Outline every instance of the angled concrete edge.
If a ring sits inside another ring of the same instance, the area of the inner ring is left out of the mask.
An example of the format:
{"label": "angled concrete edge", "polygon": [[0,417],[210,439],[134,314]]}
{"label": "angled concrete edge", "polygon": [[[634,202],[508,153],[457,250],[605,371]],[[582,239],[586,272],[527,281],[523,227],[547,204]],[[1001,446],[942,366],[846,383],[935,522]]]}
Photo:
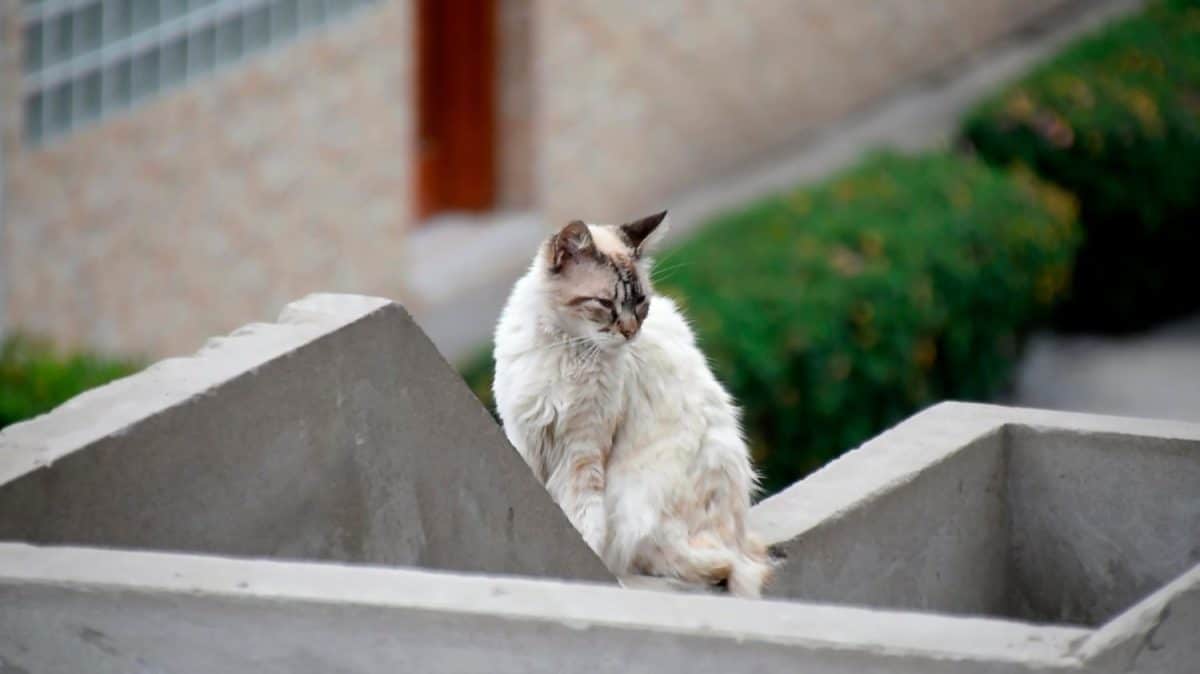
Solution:
{"label": "angled concrete edge", "polygon": [[1200,622],[1200,564],[1096,631],[1083,642],[1078,652],[1081,658],[1103,671],[1124,672],[1153,672],[1194,671],[1200,660],[1200,639],[1196,639]]}
{"label": "angled concrete edge", "polygon": [[343,295],[314,295],[287,306],[276,324],[253,324],[211,341],[192,357],[167,359],[140,373],[79,396],[53,412],[0,432],[0,539],[298,559],[317,559],[610,581],[610,575],[532,475],[493,420],[402,307],[385,299]]}
{"label": "angled concrete edge", "polygon": [[164,359],[135,374],[80,394],[49,413],[5,428],[0,434],[0,485],[34,469],[50,465],[71,452],[103,438],[120,433],[152,416],[199,396],[208,394],[219,386],[287,354],[304,345],[391,305],[387,299],[361,296],[314,294],[288,305],[275,323],[255,323],[244,326],[225,336],[212,338],[192,356]]}
{"label": "angled concrete edge", "polygon": [[[42,548],[0,543],[0,649],[15,665],[49,667],[90,657],[90,671],[101,674],[138,662],[143,668],[170,665],[171,672],[381,671],[403,665],[431,672],[581,671],[652,672],[670,671],[685,661],[693,672],[722,672],[807,665],[828,672],[1068,671],[1079,664],[1069,653],[1087,631],[1000,621],[885,612],[853,608],[649,592],[594,585],[391,569],[71,548]],[[313,624],[320,626],[320,640],[313,641]]]}
{"label": "angled concrete edge", "polygon": [[1096,433],[1186,441],[1200,441],[1200,425],[1181,422],[1074,413],[951,401],[931,406],[843,455],[787,489],[762,501],[752,509],[752,527],[771,544],[792,539],[815,526],[842,515],[910,480],[989,434],[1002,432],[1008,424],[1033,428],[1051,428],[1069,432]]}

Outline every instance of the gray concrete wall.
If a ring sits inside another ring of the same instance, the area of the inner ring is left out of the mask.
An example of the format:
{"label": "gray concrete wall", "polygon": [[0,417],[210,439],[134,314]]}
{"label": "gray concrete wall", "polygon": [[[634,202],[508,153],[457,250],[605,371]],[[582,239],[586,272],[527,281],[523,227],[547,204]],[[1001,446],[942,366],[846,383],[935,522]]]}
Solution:
{"label": "gray concrete wall", "polygon": [[[6,252],[4,245],[0,243],[0,335],[3,336],[7,331],[7,304],[6,275],[3,269],[3,262]],[[0,137],[0,242],[4,239],[4,232],[6,224],[5,215],[5,169],[6,153],[3,140]],[[2,90],[0,92],[0,128],[2,128],[5,115],[5,103]],[[4,78],[4,71],[0,66],[0,79]],[[1,12],[4,6],[0,5]]]}
{"label": "gray concrete wall", "polygon": [[1166,421],[1140,420],[947,402],[918,414],[752,509],[752,526],[788,557],[772,590],[778,595],[843,603],[983,614],[1025,621],[1097,626],[1077,652],[1087,671],[1195,672],[1199,659],[1195,637],[1200,624],[1200,426]]}
{"label": "gray concrete wall", "polygon": [[994,431],[927,467],[902,486],[859,501],[854,509],[825,520],[801,536],[778,546],[787,557],[787,567],[770,589],[772,595],[796,599],[879,607],[984,615],[1003,615],[1006,602],[1007,510],[1005,495],[1005,460],[1002,434]]}
{"label": "gray concrete wall", "polygon": [[0,335],[6,331],[8,323],[8,278],[7,269],[9,254],[6,244],[7,212],[6,202],[7,184],[6,166],[15,158],[20,141],[20,104],[22,92],[22,36],[20,16],[23,5],[20,0],[0,0]]}
{"label": "gray concrete wall", "polygon": [[1200,563],[1200,441],[1139,436],[1120,433],[1091,433],[1013,425],[1008,430],[1010,453],[1007,489],[1011,515],[1011,574],[1010,593],[1012,615],[1021,619],[1099,625]]}
{"label": "gray concrete wall", "polygon": [[827,674],[880,674],[1021,673],[1078,671],[1071,645],[1088,635],[1084,630],[780,602],[759,602],[707,596],[665,594],[580,584],[444,574],[416,571],[76,549],[42,549],[0,544],[0,655],[9,671],[120,674],[136,671],[182,674],[300,674],[406,672],[503,674],[509,672],[659,674],[684,670],[696,674],[800,671]]}
{"label": "gray concrete wall", "polygon": [[193,357],[164,361],[135,376],[81,396],[53,413],[0,432],[0,539],[47,544],[64,543],[298,559],[330,560],[607,581],[610,576],[532,475],[485,410],[401,307],[383,300],[350,296],[313,296],[289,306],[277,324],[252,325],[211,343]]}
{"label": "gray concrete wall", "polygon": [[[918,469],[793,537],[773,537],[789,561],[770,590],[777,596],[861,605],[1001,616],[1034,621],[1098,626],[1200,562],[1200,443],[1196,440],[1025,425],[1015,415],[1010,422],[975,427],[986,434],[963,444],[945,444],[946,455],[909,464]],[[929,427],[911,420],[792,488],[799,494],[839,474],[894,474],[897,457]],[[803,504],[787,492],[758,506],[756,518],[774,511],[784,520]]]}

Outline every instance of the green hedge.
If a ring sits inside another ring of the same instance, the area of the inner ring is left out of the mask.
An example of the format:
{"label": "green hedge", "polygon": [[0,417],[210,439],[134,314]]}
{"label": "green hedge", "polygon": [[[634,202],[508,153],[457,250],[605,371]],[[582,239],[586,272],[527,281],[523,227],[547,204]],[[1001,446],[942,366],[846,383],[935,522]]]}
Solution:
{"label": "green hedge", "polygon": [[496,408],[494,396],[492,389],[494,362],[490,349],[480,353],[459,366],[459,371],[473,392],[498,422],[500,421]]}
{"label": "green hedge", "polygon": [[[784,486],[921,407],[944,398],[989,399],[1008,381],[1023,331],[1059,296],[1067,281],[1078,239],[1072,198],[1023,174],[1011,175],[969,159],[939,154],[919,157],[879,156],[824,184],[766,199],[719,219],[679,247],[660,256],[658,289],[680,300],[718,374],[744,408],[746,429],[770,490]],[[490,406],[490,360],[484,356],[463,370],[475,391]]]}
{"label": "green hedge", "polygon": [[1157,2],[1138,15],[1116,23],[1073,45],[1044,67],[981,106],[965,122],[964,135],[985,159],[1003,167],[1021,163],[1077,195],[1085,240],[1078,259],[1070,297],[1060,311],[1060,324],[1069,329],[1132,330],[1200,307],[1200,279],[1194,258],[1200,247],[1200,1]]}
{"label": "green hedge", "polygon": [[62,355],[46,342],[22,335],[14,335],[5,339],[0,347],[0,428],[49,411],[79,393],[137,371],[138,365],[131,361],[108,359],[85,353]]}

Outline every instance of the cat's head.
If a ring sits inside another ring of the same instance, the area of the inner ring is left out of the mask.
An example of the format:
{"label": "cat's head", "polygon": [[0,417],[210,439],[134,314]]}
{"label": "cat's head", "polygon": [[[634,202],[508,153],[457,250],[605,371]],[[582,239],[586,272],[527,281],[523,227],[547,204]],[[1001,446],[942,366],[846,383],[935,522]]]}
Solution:
{"label": "cat's head", "polygon": [[540,258],[549,290],[547,297],[558,326],[573,337],[581,338],[602,347],[618,347],[635,338],[647,316],[651,299],[648,251],[666,229],[662,225],[667,213],[663,211],[622,225],[589,225],[577,220],[568,224],[547,241]]}

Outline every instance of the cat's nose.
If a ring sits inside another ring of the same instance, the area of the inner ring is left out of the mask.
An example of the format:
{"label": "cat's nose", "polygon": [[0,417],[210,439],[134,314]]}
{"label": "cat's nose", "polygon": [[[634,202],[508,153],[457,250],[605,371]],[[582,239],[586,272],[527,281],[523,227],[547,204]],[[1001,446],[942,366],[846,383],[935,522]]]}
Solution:
{"label": "cat's nose", "polygon": [[617,320],[617,330],[627,339],[632,338],[637,332],[639,328],[638,322],[635,318],[623,317]]}

